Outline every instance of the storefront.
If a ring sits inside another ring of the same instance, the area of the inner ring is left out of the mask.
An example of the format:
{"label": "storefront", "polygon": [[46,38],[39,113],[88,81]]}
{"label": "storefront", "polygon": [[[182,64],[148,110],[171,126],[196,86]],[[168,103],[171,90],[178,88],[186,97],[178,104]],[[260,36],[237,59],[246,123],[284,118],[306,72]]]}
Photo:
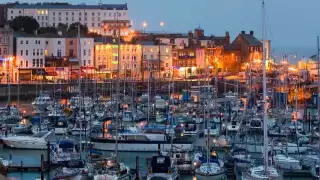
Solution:
{"label": "storefront", "polygon": [[32,77],[32,70],[30,69],[18,69],[19,75],[19,80],[22,81],[31,81]]}

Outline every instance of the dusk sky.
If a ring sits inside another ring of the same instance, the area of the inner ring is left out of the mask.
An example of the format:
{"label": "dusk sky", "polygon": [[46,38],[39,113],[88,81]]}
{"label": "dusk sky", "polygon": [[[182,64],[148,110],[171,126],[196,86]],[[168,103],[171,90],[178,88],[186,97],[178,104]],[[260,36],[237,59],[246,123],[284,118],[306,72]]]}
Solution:
{"label": "dusk sky", "polygon": [[[148,22],[147,31],[160,31],[161,29],[159,25],[160,21],[166,22],[164,30],[168,32],[186,32],[199,26],[205,30],[206,35],[224,35],[225,31],[229,31],[233,39],[242,29],[247,31],[254,30],[257,38],[261,38],[261,0],[169,0],[102,0],[102,3],[122,3],[127,2],[129,7],[129,14],[134,23],[134,28],[141,29],[141,25],[143,21]],[[305,1],[295,0],[265,0],[266,4],[266,38],[272,40],[274,51],[290,51],[294,52],[298,51],[306,56],[316,52],[316,36],[320,34],[320,26],[318,22],[319,17],[318,13],[320,5],[320,0],[309,0]],[[99,2],[98,0],[87,0],[86,4],[95,4]],[[72,4],[78,4],[84,1],[80,0],[72,0]]]}

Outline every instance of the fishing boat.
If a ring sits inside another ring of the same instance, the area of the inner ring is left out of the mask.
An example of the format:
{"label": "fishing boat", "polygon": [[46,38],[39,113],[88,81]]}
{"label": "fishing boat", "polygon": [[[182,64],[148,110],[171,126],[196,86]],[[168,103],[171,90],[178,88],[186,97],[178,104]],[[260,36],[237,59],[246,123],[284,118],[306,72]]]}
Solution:
{"label": "fishing boat", "polygon": [[149,165],[149,171],[147,174],[147,180],[157,180],[161,179],[170,180],[177,180],[179,179],[179,175],[176,167],[172,166],[172,164],[171,160],[169,156],[153,156]]}
{"label": "fishing boat", "polygon": [[55,135],[53,131],[41,131],[37,133],[32,135],[33,136],[13,136],[3,137],[2,140],[5,146],[10,148],[27,149],[47,149],[47,143],[49,142],[53,145],[56,141],[57,140]]}

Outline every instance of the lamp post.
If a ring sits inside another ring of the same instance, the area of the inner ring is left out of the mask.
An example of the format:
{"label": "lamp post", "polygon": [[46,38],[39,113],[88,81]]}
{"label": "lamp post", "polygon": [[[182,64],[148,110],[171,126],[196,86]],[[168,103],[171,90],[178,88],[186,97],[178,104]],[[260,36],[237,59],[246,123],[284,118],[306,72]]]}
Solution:
{"label": "lamp post", "polygon": [[162,20],[160,23],[161,28],[162,26],[162,30],[164,33],[164,26],[165,24]]}
{"label": "lamp post", "polygon": [[144,21],[142,25],[143,27],[143,33],[145,33],[145,30],[148,25],[146,21],[145,22]]}

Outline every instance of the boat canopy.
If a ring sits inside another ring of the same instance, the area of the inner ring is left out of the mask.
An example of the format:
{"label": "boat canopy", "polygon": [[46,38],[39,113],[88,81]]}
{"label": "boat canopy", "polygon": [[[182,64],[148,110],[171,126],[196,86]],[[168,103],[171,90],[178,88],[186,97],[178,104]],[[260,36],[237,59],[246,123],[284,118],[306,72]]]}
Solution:
{"label": "boat canopy", "polygon": [[58,145],[59,143],[59,148],[68,149],[74,148],[75,147],[75,143],[74,145],[73,141],[69,140],[59,140]]}

